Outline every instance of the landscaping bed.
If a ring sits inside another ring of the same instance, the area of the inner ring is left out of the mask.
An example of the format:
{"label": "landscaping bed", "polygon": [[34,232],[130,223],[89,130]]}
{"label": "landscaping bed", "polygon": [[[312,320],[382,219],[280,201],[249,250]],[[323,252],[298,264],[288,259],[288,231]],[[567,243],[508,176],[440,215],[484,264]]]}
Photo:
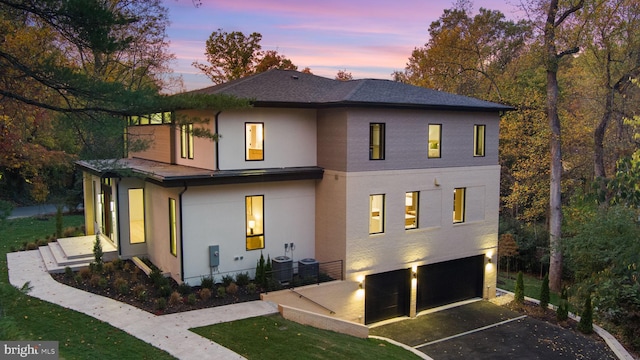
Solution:
{"label": "landscaping bed", "polygon": [[123,302],[157,315],[167,314],[250,301],[259,300],[260,287],[249,281],[248,274],[238,275],[238,278],[224,277],[222,283],[215,284],[211,278],[203,278],[202,286],[191,287],[185,284],[179,285],[173,279],[165,277],[157,269],[148,276],[130,260],[116,260],[104,264],[100,267],[93,266],[74,272],[69,269],[64,273],[50,275],[56,280],[66,285]]}

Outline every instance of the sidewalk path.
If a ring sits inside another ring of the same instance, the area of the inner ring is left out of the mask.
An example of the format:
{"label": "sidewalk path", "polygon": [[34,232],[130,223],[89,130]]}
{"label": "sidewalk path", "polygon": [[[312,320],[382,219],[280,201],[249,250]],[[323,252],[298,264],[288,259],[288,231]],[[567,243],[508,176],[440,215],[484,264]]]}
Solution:
{"label": "sidewalk path", "polygon": [[38,250],[8,253],[7,258],[9,278],[12,285],[19,288],[29,281],[32,288],[28,295],[83,313],[110,324],[180,359],[244,359],[240,355],[188,330],[190,328],[247,318],[277,313],[276,304],[260,301],[255,301],[186,312],[167,315],[157,316],[132,306],[104,297],[86,292],[58,283],[47,272],[41,256]]}

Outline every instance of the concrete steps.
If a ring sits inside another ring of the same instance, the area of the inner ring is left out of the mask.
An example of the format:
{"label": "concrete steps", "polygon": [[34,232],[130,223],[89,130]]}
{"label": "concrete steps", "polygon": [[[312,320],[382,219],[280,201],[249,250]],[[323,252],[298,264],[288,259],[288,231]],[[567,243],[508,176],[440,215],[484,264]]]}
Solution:
{"label": "concrete steps", "polygon": [[[94,261],[93,248],[93,243],[95,240],[95,235],[58,239],[58,241],[49,243],[48,245],[39,247],[39,251],[43,259],[48,272],[51,273],[63,273],[66,267],[76,270],[81,268],[88,267],[90,263]],[[103,249],[103,258],[104,262],[113,260],[118,257],[117,250],[108,240],[102,240],[101,242]]]}

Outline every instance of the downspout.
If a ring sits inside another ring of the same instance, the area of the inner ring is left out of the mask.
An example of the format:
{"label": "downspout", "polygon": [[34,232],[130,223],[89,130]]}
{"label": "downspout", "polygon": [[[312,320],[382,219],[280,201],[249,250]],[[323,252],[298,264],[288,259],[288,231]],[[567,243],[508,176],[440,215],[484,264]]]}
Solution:
{"label": "downspout", "polygon": [[183,206],[182,195],[187,191],[188,187],[185,181],[184,185],[184,189],[179,193],[179,201],[180,213],[179,217],[180,229],[180,262],[181,282],[184,282],[184,261],[183,248],[184,248],[183,244],[184,240],[183,221]]}
{"label": "downspout", "polygon": [[216,171],[220,171],[219,164],[219,143],[218,124],[219,116],[222,111],[218,111],[215,115],[215,119],[214,123],[215,129],[215,134],[218,135],[216,140],[215,143],[215,155]]}

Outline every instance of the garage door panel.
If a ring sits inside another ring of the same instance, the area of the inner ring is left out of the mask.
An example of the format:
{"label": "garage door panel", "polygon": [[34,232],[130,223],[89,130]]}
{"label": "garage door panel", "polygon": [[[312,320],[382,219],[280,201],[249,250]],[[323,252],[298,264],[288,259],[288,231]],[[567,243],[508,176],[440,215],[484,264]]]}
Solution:
{"label": "garage door panel", "polygon": [[417,311],[421,311],[427,309],[447,304],[478,297],[482,297],[482,291],[484,271],[484,255],[470,257],[438,263],[426,265],[418,267],[417,278],[418,278],[417,295]]}
{"label": "garage door panel", "polygon": [[371,275],[367,276],[365,280],[365,324],[368,324],[400,316],[405,316],[409,314],[410,291],[410,269],[403,269],[394,271]]}

